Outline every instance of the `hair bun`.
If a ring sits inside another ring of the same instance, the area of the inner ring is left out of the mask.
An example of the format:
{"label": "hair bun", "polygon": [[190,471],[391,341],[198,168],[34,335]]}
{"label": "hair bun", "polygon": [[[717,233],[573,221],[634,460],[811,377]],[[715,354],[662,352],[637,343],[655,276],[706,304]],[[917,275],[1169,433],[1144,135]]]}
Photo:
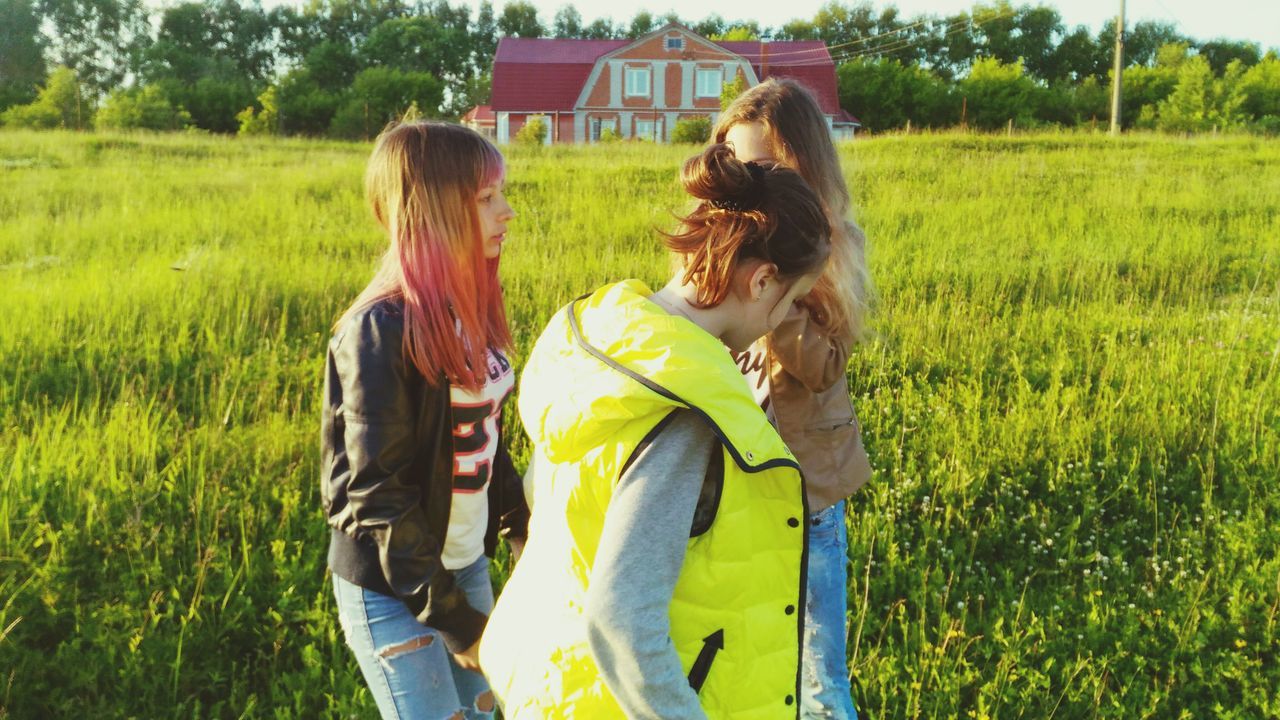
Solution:
{"label": "hair bun", "polygon": [[709,200],[710,204],[717,209],[741,212],[751,211],[759,209],[763,202],[765,194],[765,168],[755,161],[749,161],[743,164],[748,171],[752,182],[737,195]]}
{"label": "hair bun", "polygon": [[743,212],[759,210],[766,199],[767,168],[755,162],[742,162],[735,155],[731,146],[722,143],[711,146],[701,153],[689,159],[683,167],[681,178],[686,191],[692,196],[717,209]]}

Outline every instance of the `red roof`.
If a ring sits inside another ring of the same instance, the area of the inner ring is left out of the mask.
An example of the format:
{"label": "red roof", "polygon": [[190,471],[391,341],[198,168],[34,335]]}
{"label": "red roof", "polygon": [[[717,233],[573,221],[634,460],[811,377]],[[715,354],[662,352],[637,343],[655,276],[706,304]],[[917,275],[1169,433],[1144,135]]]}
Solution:
{"label": "red roof", "polygon": [[600,40],[503,38],[499,40],[495,55],[491,95],[492,106],[495,111],[572,111],[597,59],[602,55],[630,43],[625,40]]}
{"label": "red roof", "polygon": [[[749,62],[761,80],[771,77],[794,79],[813,92],[823,112],[832,115],[837,115],[840,111],[833,61],[823,41],[786,41],[763,43],[756,41],[724,42],[718,44],[728,50],[740,55]],[[766,70],[763,65],[766,60],[768,65]]]}
{"label": "red roof", "polygon": [[[495,54],[492,91],[492,108],[495,112],[530,111],[572,111],[597,59],[604,55],[631,44],[630,40],[598,40],[501,38]],[[840,113],[833,61],[823,41],[788,41],[763,44],[758,41],[717,43],[723,48],[744,57],[753,67],[759,78],[784,77],[796,80],[814,92],[824,113],[835,115]]]}
{"label": "red roof", "polygon": [[556,64],[573,63],[583,63],[592,64],[602,55],[630,44],[630,40],[592,40],[570,39],[521,38],[503,37],[499,41],[495,55],[495,62],[548,63]]}

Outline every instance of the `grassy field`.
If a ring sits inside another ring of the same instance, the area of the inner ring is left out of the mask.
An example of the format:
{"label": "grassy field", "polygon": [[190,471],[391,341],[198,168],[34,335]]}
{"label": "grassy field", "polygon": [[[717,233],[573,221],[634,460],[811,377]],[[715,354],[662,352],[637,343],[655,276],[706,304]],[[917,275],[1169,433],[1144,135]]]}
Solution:
{"label": "grassy field", "polygon": [[[877,476],[851,503],[850,665],[862,702],[878,718],[1280,718],[1280,372],[1280,144],[1256,139],[941,136],[875,138],[842,148],[880,293],[870,339],[856,354],[848,373]],[[328,327],[367,279],[384,242],[362,202],[361,173],[369,146],[299,141],[0,133],[0,689],[0,717],[374,717],[375,711],[338,629],[324,564],[327,535],[318,498],[318,391]],[[548,316],[568,299],[612,278],[662,279],[667,263],[654,234],[682,204],[674,172],[690,149],[640,145],[510,152],[509,187],[518,212],[502,267],[521,359]],[[511,440],[518,459],[527,452],[515,426]]]}

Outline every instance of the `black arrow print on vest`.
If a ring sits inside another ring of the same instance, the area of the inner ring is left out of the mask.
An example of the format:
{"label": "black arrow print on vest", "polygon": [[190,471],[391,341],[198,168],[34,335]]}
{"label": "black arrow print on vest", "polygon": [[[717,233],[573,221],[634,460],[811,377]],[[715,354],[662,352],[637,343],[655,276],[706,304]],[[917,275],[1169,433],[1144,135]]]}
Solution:
{"label": "black arrow print on vest", "polygon": [[717,653],[724,648],[724,633],[722,628],[704,638],[704,645],[689,671],[688,680],[691,687],[696,693],[700,691],[706,679],[712,664]]}

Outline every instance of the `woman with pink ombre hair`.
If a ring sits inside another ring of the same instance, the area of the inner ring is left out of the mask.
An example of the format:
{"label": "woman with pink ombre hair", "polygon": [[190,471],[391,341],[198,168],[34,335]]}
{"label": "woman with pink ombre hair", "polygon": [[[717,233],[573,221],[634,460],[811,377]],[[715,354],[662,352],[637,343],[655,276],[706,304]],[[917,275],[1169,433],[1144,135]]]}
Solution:
{"label": "woman with pink ombre hair", "polygon": [[390,244],[375,277],[336,323],[327,356],[322,424],[322,498],[331,532],[328,558],[343,632],[384,718],[491,718],[495,702],[477,663],[477,644],[494,604],[487,566],[501,533],[517,555],[527,534],[528,510],[519,480],[500,436],[502,407],[515,382],[507,355],[512,345],[497,272],[507,224],[515,215],[503,194],[505,166],[498,149],[471,129],[439,122],[410,122],[389,127],[378,138],[365,175],[367,199]]}

